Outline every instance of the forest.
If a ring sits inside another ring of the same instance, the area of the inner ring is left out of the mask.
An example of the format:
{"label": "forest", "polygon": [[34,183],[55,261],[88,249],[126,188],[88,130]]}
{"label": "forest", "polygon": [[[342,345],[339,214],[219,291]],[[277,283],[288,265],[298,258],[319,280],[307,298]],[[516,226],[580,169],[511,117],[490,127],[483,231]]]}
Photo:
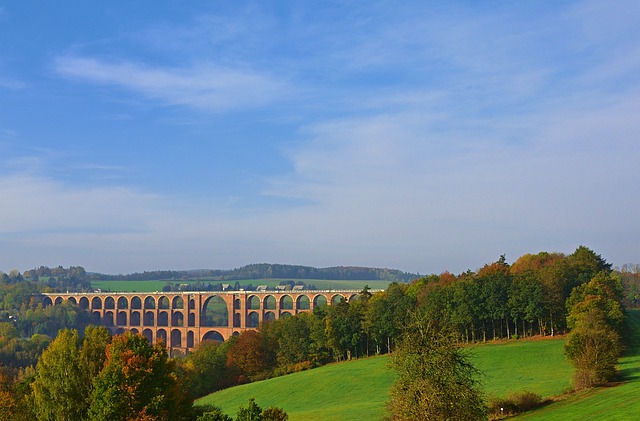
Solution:
{"label": "forest", "polygon": [[[48,414],[69,407],[68,402],[51,409],[52,399],[42,399],[38,388],[46,371],[43,358],[54,350],[76,356],[80,368],[84,352],[94,352],[102,363],[93,368],[96,379],[106,375],[105,384],[92,382],[88,390],[75,393],[83,412],[76,419],[85,419],[96,405],[109,406],[106,402],[95,403],[96,387],[113,388],[114,393],[128,381],[122,372],[131,372],[132,368],[112,367],[106,362],[117,346],[128,355],[143,355],[143,359],[134,359],[142,372],[160,360],[165,379],[177,395],[164,397],[166,403],[148,406],[155,395],[140,384],[138,401],[126,404],[150,419],[179,419],[169,408],[177,405],[177,396],[188,396],[188,402],[179,402],[189,409],[193,399],[223,388],[315,367],[328,363],[392,352],[401,345],[416,312],[447,327],[447,335],[457,344],[570,333],[565,353],[578,366],[583,363],[582,384],[588,386],[608,379],[619,349],[624,323],[624,309],[640,305],[640,270],[636,264],[613,270],[607,260],[582,245],[570,254],[543,252],[523,255],[509,265],[504,256],[478,269],[455,275],[447,272],[419,277],[408,283],[391,283],[385,291],[372,293],[366,287],[355,300],[317,308],[312,312],[264,323],[256,331],[248,331],[223,343],[206,342],[184,358],[169,359],[162,346],[145,345],[130,335],[113,338],[92,326],[84,313],[72,304],[44,308],[30,293],[66,283],[85,288],[84,270],[74,269],[49,275],[37,274],[38,282],[29,274],[12,273],[0,275],[0,388],[11,405],[3,419],[51,419]],[[612,345],[611,358],[599,372],[594,374],[585,346],[595,330]],[[184,419],[195,419],[204,414],[184,409]]]}
{"label": "forest", "polygon": [[324,268],[316,268],[307,266],[275,264],[252,264],[230,270],[200,270],[178,271],[152,271],[122,275],[108,275],[93,273],[87,275],[87,280],[199,280],[232,281],[252,279],[277,278],[304,280],[322,279],[327,280],[386,280],[390,282],[408,282],[418,277],[418,275],[392,269],[380,268],[371,268],[352,266],[344,266]]}

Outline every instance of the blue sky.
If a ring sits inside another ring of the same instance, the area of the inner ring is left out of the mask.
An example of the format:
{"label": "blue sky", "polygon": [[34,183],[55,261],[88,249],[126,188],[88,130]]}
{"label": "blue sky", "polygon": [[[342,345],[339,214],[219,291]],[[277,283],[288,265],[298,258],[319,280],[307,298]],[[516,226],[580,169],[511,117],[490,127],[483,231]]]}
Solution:
{"label": "blue sky", "polygon": [[354,265],[395,268],[420,273],[473,270],[505,254],[510,263],[524,253],[547,251],[570,253],[579,245],[587,245],[615,265],[640,262],[639,188],[640,184],[640,3],[634,1],[482,2],[369,1],[295,2],[101,2],[63,1],[50,8],[33,1],[0,3],[0,270],[78,264],[93,272],[117,273],[161,269],[230,268],[261,262],[325,266]]}

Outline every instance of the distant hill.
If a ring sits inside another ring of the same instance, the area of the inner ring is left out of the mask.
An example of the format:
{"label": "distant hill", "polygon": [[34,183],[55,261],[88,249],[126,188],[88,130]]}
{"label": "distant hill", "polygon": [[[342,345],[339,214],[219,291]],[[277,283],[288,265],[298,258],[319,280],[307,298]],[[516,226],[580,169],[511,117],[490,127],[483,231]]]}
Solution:
{"label": "distant hill", "polygon": [[251,264],[231,270],[218,270],[206,269],[179,271],[149,271],[124,275],[108,275],[96,273],[88,273],[86,278],[90,281],[109,280],[161,280],[202,279],[222,281],[234,281],[238,280],[272,278],[304,280],[378,280],[403,283],[412,281],[421,275],[393,269],[350,266],[343,266],[324,268],[316,268],[307,266],[274,264]]}

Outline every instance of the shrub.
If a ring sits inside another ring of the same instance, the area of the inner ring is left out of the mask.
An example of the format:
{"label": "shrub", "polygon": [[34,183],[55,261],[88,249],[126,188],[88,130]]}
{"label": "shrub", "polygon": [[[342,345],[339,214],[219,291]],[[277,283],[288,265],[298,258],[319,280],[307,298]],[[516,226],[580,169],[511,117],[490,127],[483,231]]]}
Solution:
{"label": "shrub", "polygon": [[522,391],[524,392],[515,392],[503,398],[490,398],[488,405],[489,413],[491,419],[498,419],[528,411],[544,405],[547,401],[543,401],[542,397],[532,392]]}

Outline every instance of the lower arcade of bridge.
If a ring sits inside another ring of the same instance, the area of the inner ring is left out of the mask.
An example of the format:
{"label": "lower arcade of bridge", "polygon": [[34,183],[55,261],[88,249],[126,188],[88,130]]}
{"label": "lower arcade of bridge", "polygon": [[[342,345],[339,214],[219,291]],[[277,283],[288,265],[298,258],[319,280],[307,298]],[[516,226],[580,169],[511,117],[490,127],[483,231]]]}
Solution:
{"label": "lower arcade of bridge", "polygon": [[316,307],[326,305],[334,305],[342,301],[350,301],[358,298],[359,291],[351,290],[339,291],[307,291],[265,292],[248,291],[141,293],[56,293],[42,294],[43,306],[60,305],[66,302],[72,303],[91,313],[94,323],[104,325],[114,334],[120,334],[126,331],[143,334],[151,343],[163,342],[167,347],[171,355],[185,354],[198,346],[200,342],[208,340],[223,341],[246,330],[255,329],[264,321],[274,320],[305,312],[311,312]]}

